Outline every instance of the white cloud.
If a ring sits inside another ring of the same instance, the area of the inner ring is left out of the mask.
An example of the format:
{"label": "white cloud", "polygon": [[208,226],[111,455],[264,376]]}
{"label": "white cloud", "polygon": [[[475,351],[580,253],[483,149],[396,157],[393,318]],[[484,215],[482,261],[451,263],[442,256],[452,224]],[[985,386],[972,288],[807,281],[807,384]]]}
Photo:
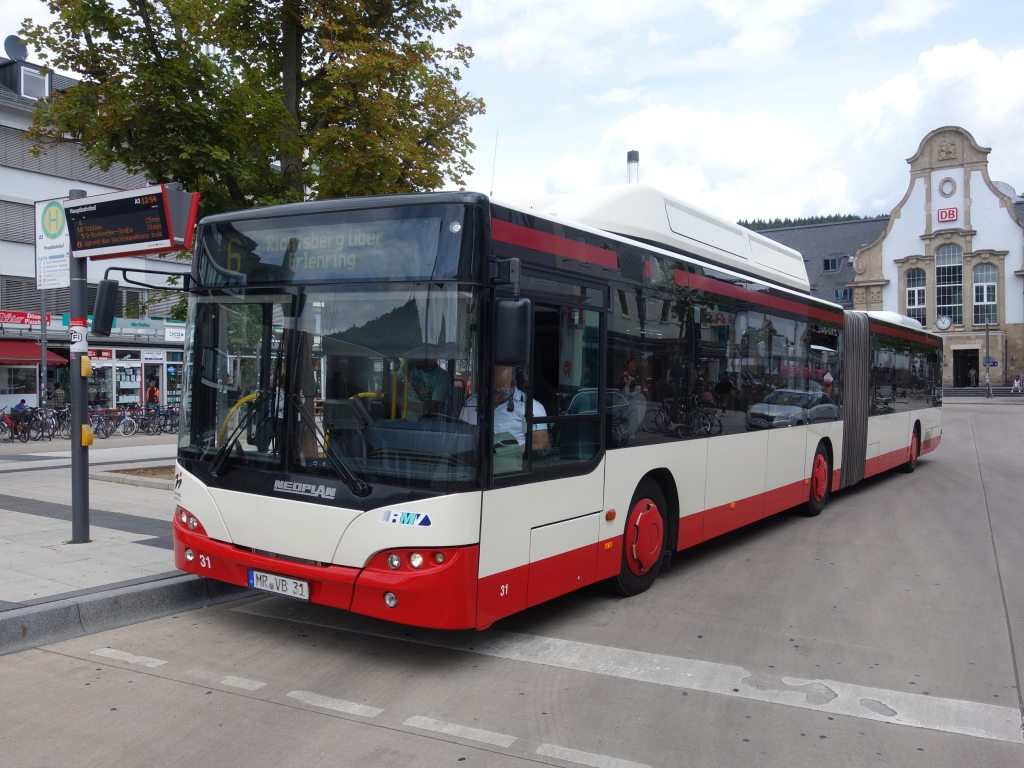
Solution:
{"label": "white cloud", "polygon": [[659,45],[662,43],[672,39],[677,36],[675,34],[665,33],[652,28],[648,32],[648,42],[652,45]]}
{"label": "white cloud", "polygon": [[870,91],[850,93],[837,108],[845,129],[837,136],[760,112],[733,114],[664,105],[646,107],[614,122],[605,130],[591,152],[577,150],[551,166],[545,184],[547,193],[566,192],[597,185],[624,182],[626,150],[639,149],[641,178],[730,219],[844,213],[874,214],[888,212],[903,195],[910,180],[905,158],[912,156],[925,134],[944,125],[959,125],[970,131],[981,145],[992,147],[990,174],[1020,189],[1024,183],[1024,78],[1024,49],[1000,56],[971,41],[953,46],[938,46],[921,54],[911,71],[898,73]]}
{"label": "white cloud", "polygon": [[888,0],[884,8],[872,18],[855,25],[855,30],[860,37],[868,38],[889,32],[907,32],[926,25],[933,17],[950,7],[951,3],[946,0]]}
{"label": "white cloud", "polygon": [[636,98],[638,94],[635,90],[625,88],[617,87],[598,95],[591,95],[587,97],[590,102],[597,105],[618,104],[630,102]]}
{"label": "white cloud", "polygon": [[629,4],[616,0],[507,0],[498,4],[491,0],[465,0],[459,4],[464,18],[455,32],[455,38],[472,45],[480,60],[497,59],[513,70],[521,70],[544,63],[553,63],[572,76],[589,75],[608,67],[621,52],[622,36],[626,31],[641,34],[642,30],[677,13],[679,4],[670,0],[633,0]]}
{"label": "white cloud", "polygon": [[702,0],[702,4],[723,23],[739,30],[724,46],[717,46],[698,53],[694,61],[703,66],[711,66],[740,63],[756,59],[773,58],[789,49],[800,34],[799,22],[805,17],[811,15],[829,0]]}
{"label": "white cloud", "polygon": [[[1024,50],[1012,51],[1001,57],[972,40],[955,46],[938,46],[920,55],[916,66],[909,72],[898,74],[877,88],[864,93],[851,93],[840,108],[840,114],[850,130],[849,142],[851,176],[856,175],[865,200],[870,195],[884,195],[882,184],[894,186],[897,200],[907,184],[906,165],[900,161],[914,153],[925,133],[945,125],[959,125],[971,132],[981,145],[991,147],[991,175],[1020,187],[1024,183],[1024,148],[1019,140],[1024,131],[1024,83],[1019,75],[1024,67]],[[881,179],[872,171],[872,164],[884,170]]]}
{"label": "white cloud", "polygon": [[811,136],[806,130],[796,129],[775,117],[762,113],[729,115],[661,105],[645,108],[614,123],[604,132],[597,150],[590,156],[567,155],[552,168],[547,181],[547,192],[555,193],[624,181],[626,150],[639,149],[641,180],[655,185],[731,219],[749,216],[753,210],[760,216],[785,216],[801,210],[825,211],[850,210],[854,202],[847,198],[844,174],[829,166],[831,147]]}
{"label": "white cloud", "polygon": [[[799,22],[829,0],[633,0],[628,3],[617,0],[506,0],[498,4],[490,0],[465,0],[460,5],[464,17],[453,37],[471,44],[480,60],[500,60],[507,68],[518,71],[545,64],[553,64],[569,77],[592,76],[623,61],[624,49],[640,50],[646,45],[657,45],[677,36],[676,30],[705,24],[705,9],[725,28],[707,30],[723,38],[723,42],[696,53],[685,67],[722,67],[774,58],[789,49],[800,34]],[[667,63],[661,60],[646,65],[662,71]]]}

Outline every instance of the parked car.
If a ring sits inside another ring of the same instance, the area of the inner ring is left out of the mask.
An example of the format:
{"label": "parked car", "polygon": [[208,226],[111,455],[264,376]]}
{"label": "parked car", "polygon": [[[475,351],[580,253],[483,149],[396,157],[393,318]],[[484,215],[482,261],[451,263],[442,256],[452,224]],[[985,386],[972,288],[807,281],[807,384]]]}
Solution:
{"label": "parked car", "polygon": [[752,406],[747,412],[746,423],[748,430],[778,428],[806,424],[833,421],[839,419],[839,408],[829,395],[821,391],[808,391],[792,389],[778,389],[770,394],[762,401]]}

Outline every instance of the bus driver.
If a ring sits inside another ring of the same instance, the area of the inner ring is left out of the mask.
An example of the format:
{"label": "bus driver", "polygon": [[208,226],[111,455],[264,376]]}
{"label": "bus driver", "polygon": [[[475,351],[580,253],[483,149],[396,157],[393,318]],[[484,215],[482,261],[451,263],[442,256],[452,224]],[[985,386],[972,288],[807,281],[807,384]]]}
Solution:
{"label": "bus driver", "polygon": [[[495,366],[493,395],[495,404],[494,417],[494,430],[496,435],[505,432],[512,434],[519,443],[521,451],[525,453],[526,414],[526,394],[515,387],[514,370],[509,366]],[[532,449],[537,450],[550,448],[547,424],[535,423],[532,435]],[[477,424],[477,395],[473,394],[468,399],[460,414],[460,420],[473,425]],[[533,399],[532,411],[534,418],[543,417],[547,414],[542,404]]]}

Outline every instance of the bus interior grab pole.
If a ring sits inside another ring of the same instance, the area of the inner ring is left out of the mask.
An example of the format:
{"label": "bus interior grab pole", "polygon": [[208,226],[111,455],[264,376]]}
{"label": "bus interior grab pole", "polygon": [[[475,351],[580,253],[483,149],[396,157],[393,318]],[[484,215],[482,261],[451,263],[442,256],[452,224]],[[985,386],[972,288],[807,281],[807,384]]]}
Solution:
{"label": "bus interior grab pole", "polygon": [[[90,541],[89,504],[89,465],[88,446],[93,441],[88,416],[88,377],[91,372],[91,362],[88,353],[87,320],[88,316],[87,297],[87,276],[88,258],[76,258],[72,253],[70,260],[70,371],[72,488],[72,543],[84,543]],[[87,196],[86,191],[73,189],[69,193],[70,200]]]}

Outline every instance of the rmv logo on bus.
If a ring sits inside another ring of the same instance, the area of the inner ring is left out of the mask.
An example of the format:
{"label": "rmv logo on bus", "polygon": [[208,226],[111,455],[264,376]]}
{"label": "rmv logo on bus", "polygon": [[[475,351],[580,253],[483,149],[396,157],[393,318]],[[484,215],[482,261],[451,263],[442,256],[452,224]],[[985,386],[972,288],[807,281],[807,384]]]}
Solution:
{"label": "rmv logo on bus", "polygon": [[420,513],[392,510],[385,510],[381,512],[379,520],[383,523],[430,527],[431,523],[429,516],[425,513]]}

